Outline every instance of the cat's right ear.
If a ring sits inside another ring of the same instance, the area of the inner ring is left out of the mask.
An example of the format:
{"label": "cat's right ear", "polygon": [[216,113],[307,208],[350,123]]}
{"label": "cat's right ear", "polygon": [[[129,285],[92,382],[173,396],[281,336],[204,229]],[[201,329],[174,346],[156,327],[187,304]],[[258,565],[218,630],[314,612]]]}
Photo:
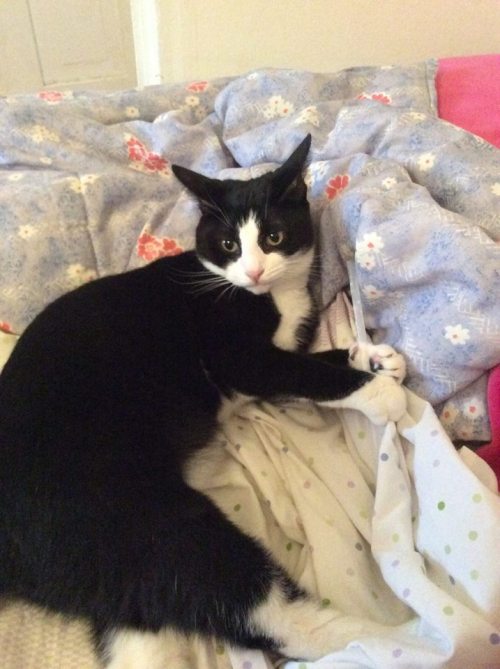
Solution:
{"label": "cat's right ear", "polygon": [[186,168],[173,164],[172,170],[177,179],[198,199],[202,211],[215,208],[219,209],[218,201],[222,194],[224,186],[222,181],[210,178]]}

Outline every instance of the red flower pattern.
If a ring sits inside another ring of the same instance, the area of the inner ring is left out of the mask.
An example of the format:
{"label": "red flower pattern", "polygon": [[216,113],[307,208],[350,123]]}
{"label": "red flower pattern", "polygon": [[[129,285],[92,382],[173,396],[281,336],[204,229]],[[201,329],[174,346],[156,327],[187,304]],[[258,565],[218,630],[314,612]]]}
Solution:
{"label": "red flower pattern", "polygon": [[168,161],[155,152],[148,151],[145,145],[133,136],[126,135],[129,159],[135,163],[137,168],[141,168],[145,171],[151,172],[168,173]]}
{"label": "red flower pattern", "polygon": [[364,92],[357,96],[357,100],[371,100],[379,102],[387,105],[391,104],[392,100],[390,96],[382,92],[366,93]]}
{"label": "red flower pattern", "polygon": [[348,186],[350,180],[349,175],[337,175],[331,178],[328,182],[325,191],[328,199],[331,200],[335,198],[340,192]]}
{"label": "red flower pattern", "polygon": [[50,103],[55,103],[59,102],[64,99],[64,94],[60,92],[56,91],[42,91],[38,93],[38,97],[43,100]]}
{"label": "red flower pattern", "polygon": [[185,88],[189,91],[194,92],[203,92],[207,89],[208,85],[208,81],[196,81],[191,83]]}
{"label": "red flower pattern", "polygon": [[152,261],[162,257],[178,255],[183,252],[183,250],[174,239],[166,238],[159,238],[147,233],[143,233],[139,238],[137,244],[137,252],[140,257],[148,261]]}

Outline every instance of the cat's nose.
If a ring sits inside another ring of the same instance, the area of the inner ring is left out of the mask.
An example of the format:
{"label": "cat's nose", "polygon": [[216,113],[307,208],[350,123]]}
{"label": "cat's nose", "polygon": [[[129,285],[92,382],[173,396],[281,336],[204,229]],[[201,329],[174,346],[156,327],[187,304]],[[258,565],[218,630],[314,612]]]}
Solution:
{"label": "cat's nose", "polygon": [[248,277],[255,283],[259,283],[258,282],[264,272],[264,268],[258,268],[256,269],[246,270],[245,272]]}

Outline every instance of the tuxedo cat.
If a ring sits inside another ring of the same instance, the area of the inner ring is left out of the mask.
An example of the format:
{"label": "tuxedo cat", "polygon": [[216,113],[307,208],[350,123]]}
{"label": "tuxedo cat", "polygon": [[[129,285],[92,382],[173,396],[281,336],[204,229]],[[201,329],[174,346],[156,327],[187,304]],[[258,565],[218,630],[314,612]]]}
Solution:
{"label": "tuxedo cat", "polygon": [[248,181],[218,181],[174,165],[174,174],[197,198],[201,212],[194,251],[158,260],[143,268],[91,282],[51,303],[25,331],[0,377],[0,596],[26,599],[55,611],[89,620],[103,661],[110,669],[160,669],[162,650],[170,632],[212,635],[236,645],[276,650],[288,657],[315,659],[332,650],[332,640],[346,620],[319,606],[281,568],[259,542],[243,533],[205,496],[188,485],[186,474],[191,457],[210,443],[225,412],[250,399],[306,398],[325,405],[360,409],[378,424],[400,418],[405,408],[404,392],[398,384],[404,375],[404,360],[389,347],[354,346],[351,350],[312,355],[306,352],[316,324],[316,310],[308,288],[314,255],[314,236],[302,173],[310,144],[309,135],[279,169]]}

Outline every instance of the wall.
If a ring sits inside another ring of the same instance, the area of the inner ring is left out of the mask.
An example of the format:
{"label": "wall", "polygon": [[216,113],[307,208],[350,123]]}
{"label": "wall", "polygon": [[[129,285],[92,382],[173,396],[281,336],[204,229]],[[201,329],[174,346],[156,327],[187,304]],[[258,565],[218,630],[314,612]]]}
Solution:
{"label": "wall", "polygon": [[425,58],[496,52],[500,51],[500,0],[156,0],[159,19],[160,67],[162,80],[167,82],[188,79],[238,74],[261,66],[289,67],[319,71],[332,71],[354,65],[404,63],[419,61]]}

